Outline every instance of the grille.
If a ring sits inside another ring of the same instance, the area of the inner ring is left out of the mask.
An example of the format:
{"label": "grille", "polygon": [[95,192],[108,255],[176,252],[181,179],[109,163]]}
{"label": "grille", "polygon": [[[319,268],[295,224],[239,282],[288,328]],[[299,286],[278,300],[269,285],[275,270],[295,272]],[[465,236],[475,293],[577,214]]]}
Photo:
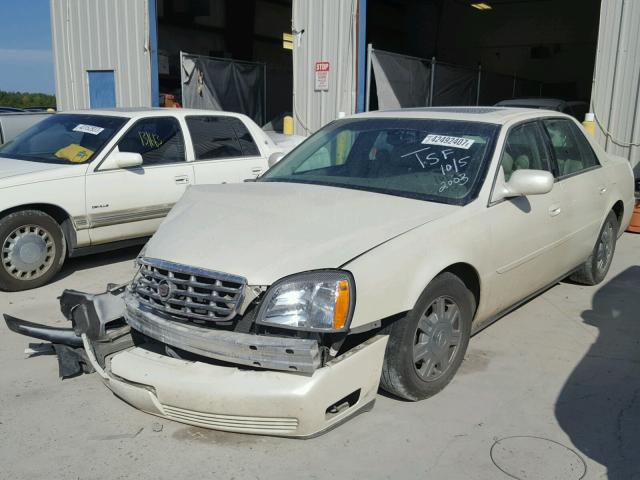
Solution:
{"label": "grille", "polygon": [[200,322],[209,321],[221,323],[230,321],[236,314],[241,304],[246,280],[241,277],[150,258],[142,258],[140,271],[132,287],[139,302],[156,311],[160,311],[180,319],[194,320]]}
{"label": "grille", "polygon": [[199,412],[166,405],[162,405],[163,410],[167,418],[180,422],[203,427],[222,430],[241,432],[258,432],[266,434],[283,433],[290,433],[295,432],[298,427],[298,419],[294,418],[263,417],[243,416],[227,415]]}

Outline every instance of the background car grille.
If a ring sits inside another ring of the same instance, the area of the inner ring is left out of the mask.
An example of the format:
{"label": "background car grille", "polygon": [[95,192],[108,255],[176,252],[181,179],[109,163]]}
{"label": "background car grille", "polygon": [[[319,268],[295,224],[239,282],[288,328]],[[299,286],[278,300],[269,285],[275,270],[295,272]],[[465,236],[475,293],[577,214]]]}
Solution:
{"label": "background car grille", "polygon": [[141,267],[139,273],[133,284],[133,289],[139,301],[148,307],[181,319],[193,320],[198,322],[211,321],[219,323],[230,321],[236,314],[240,306],[246,281],[241,277],[155,259],[144,258],[140,260]]}

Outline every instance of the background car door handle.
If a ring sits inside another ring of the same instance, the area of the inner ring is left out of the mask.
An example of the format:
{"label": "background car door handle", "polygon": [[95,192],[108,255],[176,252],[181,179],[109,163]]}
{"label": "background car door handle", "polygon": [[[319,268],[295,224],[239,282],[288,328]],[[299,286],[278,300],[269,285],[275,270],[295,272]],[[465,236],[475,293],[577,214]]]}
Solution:
{"label": "background car door handle", "polygon": [[550,216],[556,216],[560,214],[561,212],[561,207],[557,205],[556,205],[549,207],[548,211]]}
{"label": "background car door handle", "polygon": [[178,176],[174,177],[175,183],[179,185],[184,184],[189,184],[190,182],[190,180],[188,176],[186,175],[182,175],[184,176]]}
{"label": "background car door handle", "polygon": [[607,187],[601,187],[599,190],[599,192],[601,195],[607,192]]}
{"label": "background car door handle", "polygon": [[260,175],[262,172],[262,168],[260,167],[256,167],[252,168],[252,173],[256,175]]}

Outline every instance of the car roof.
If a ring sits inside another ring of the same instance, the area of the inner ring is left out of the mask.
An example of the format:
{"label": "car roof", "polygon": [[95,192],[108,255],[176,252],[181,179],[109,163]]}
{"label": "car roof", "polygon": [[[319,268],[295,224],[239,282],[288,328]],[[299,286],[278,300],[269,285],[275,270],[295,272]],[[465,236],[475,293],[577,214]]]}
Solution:
{"label": "car roof", "polygon": [[427,119],[459,120],[490,123],[502,125],[515,121],[537,118],[545,116],[567,116],[557,111],[526,108],[502,107],[498,106],[486,107],[469,106],[468,107],[463,106],[461,107],[427,107],[374,111],[361,113],[348,118],[404,118]]}
{"label": "car roof", "polygon": [[117,116],[131,118],[138,118],[158,116],[166,116],[168,115],[182,117],[188,115],[213,115],[232,116],[237,117],[243,115],[238,113],[225,111],[202,109],[174,108],[153,107],[134,107],[130,108],[118,108],[96,109],[77,110],[60,112],[58,113],[73,114],[82,114],[108,116]]}
{"label": "car roof", "polygon": [[525,107],[529,106],[539,108],[545,108],[553,110],[558,109],[566,103],[564,100],[555,98],[545,98],[532,97],[528,98],[518,98],[503,100],[497,103],[496,106],[516,106]]}

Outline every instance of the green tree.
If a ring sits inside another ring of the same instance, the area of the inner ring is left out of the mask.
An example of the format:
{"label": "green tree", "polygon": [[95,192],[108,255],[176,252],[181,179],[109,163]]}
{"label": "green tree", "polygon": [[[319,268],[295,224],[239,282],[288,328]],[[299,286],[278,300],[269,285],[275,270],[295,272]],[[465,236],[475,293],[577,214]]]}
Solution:
{"label": "green tree", "polygon": [[42,93],[20,92],[15,92],[1,91],[0,89],[0,106],[14,107],[19,108],[39,107],[54,108],[56,105],[55,96]]}

